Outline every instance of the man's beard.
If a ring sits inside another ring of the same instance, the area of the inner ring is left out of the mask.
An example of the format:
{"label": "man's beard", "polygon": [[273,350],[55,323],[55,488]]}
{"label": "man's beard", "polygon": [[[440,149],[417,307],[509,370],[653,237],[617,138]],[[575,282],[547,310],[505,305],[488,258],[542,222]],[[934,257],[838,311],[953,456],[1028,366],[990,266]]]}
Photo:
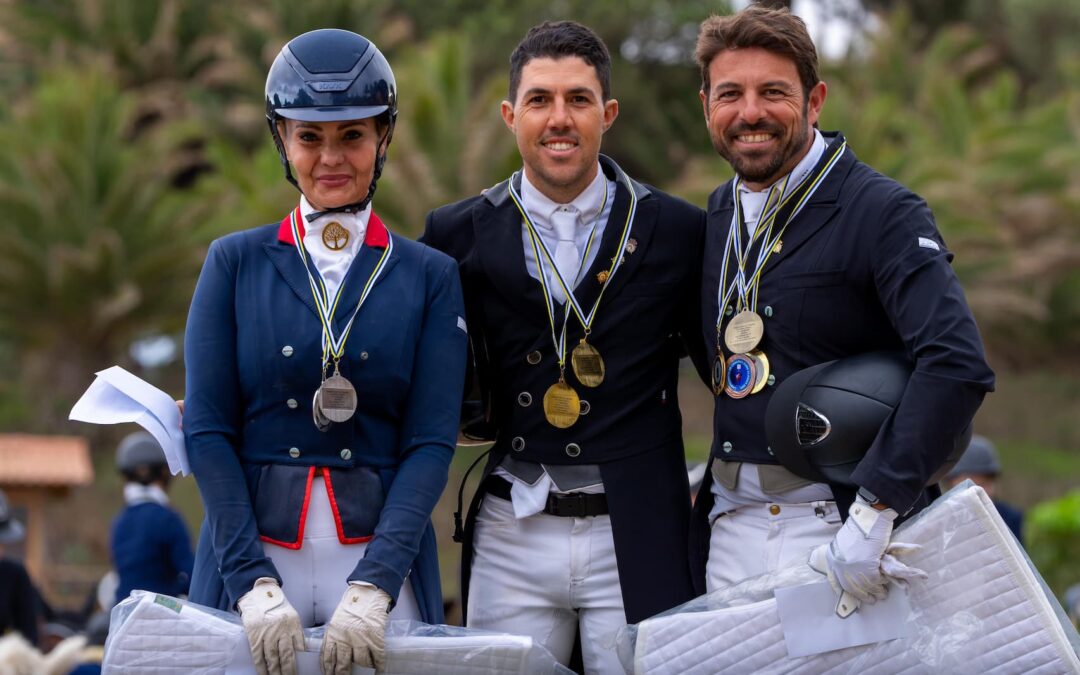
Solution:
{"label": "man's beard", "polygon": [[739,177],[750,183],[767,184],[779,177],[779,172],[786,167],[787,163],[806,148],[810,134],[809,126],[805,122],[808,112],[808,105],[804,103],[802,118],[796,122],[796,130],[788,142],[766,158],[759,156],[750,156],[734,151],[729,143],[735,136],[756,132],[772,134],[781,139],[786,129],[774,123],[764,122],[752,125],[741,125],[732,129],[720,132],[723,136],[711,133],[712,144],[719,154],[727,160]]}

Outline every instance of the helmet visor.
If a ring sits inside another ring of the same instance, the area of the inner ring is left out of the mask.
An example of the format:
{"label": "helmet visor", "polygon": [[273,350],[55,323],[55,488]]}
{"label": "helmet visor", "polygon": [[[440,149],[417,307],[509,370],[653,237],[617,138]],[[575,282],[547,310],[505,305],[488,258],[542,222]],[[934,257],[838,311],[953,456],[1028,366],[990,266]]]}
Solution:
{"label": "helmet visor", "polygon": [[345,121],[349,120],[366,119],[380,115],[390,109],[386,104],[377,106],[334,106],[295,108],[277,108],[273,111],[280,117],[301,121],[316,122]]}

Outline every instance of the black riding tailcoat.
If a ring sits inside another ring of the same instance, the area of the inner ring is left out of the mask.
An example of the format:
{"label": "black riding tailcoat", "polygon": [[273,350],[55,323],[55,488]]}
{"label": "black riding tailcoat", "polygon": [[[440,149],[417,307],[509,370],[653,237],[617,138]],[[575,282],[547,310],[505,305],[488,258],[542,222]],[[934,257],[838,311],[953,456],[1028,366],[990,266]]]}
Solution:
{"label": "black riding tailcoat", "polygon": [[[851,478],[857,483],[903,514],[926,505],[926,482],[944,462],[995,381],[986,361],[978,329],[950,263],[952,259],[924,199],[856,159],[849,147],[781,237],[782,245],[769,258],[762,272],[757,308],[765,327],[761,348],[768,357],[776,385],[799,370],[831,360],[871,351],[904,351],[916,366],[903,396]],[[769,464],[779,463],[768,451],[764,422],[767,405],[775,386],[769,385],[759,393],[738,400],[722,395],[715,398],[712,462],[718,459]],[[710,196],[702,294],[703,340],[706,345],[715,346],[721,261],[734,207],[730,181]],[[693,558],[699,572],[704,570],[709,544],[707,516],[712,506],[711,474],[708,470],[694,509]],[[831,148],[844,141],[839,134],[824,134]],[[842,488],[833,486],[839,502]]]}
{"label": "black riding tailcoat", "polygon": [[[522,236],[522,219],[504,181],[480,195],[430,212],[422,242],[453,256],[460,265],[474,368],[496,438],[485,472],[485,476],[510,452],[519,460],[552,464],[598,464],[608,500],[627,622],[636,622],[694,597],[687,554],[690,505],[677,394],[679,360],[688,348],[701,374],[707,367],[700,337],[699,294],[705,217],[699,208],[630,180],[637,203],[628,245],[622,253],[616,249],[632,202],[625,182],[620,180],[595,262],[574,293],[584,307],[590,308],[601,290],[600,278],[616,255],[626,259],[605,289],[589,341],[600,351],[607,369],[602,385],[588,389],[577,382],[567,362],[566,380],[588,404],[589,411],[568,429],[556,429],[544,419],[542,400],[546,390],[558,380],[559,370],[541,286],[526,270]],[[468,597],[474,519],[484,494],[478,492],[472,500],[466,522],[462,570],[463,600]],[[571,349],[584,335],[579,320],[570,318],[567,343]],[[602,169],[612,180],[622,173],[610,159],[600,156]],[[561,327],[564,308],[556,307],[556,321]]]}

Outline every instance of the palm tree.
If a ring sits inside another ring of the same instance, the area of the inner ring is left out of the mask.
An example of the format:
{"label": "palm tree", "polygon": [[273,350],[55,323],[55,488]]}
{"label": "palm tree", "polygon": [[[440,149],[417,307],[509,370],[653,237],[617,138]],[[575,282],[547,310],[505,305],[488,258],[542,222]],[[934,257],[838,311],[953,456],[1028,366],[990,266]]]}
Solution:
{"label": "palm tree", "polygon": [[175,125],[160,125],[153,131],[136,134],[135,101],[99,70],[82,69],[47,72],[28,98],[0,128],[0,214],[0,342],[9,345],[34,416],[27,425],[47,428],[65,416],[75,394],[87,385],[94,370],[127,360],[125,353],[132,339],[144,333],[176,331],[182,323],[208,233],[205,226],[208,203],[192,201],[189,192],[175,189],[175,159],[194,130]]}

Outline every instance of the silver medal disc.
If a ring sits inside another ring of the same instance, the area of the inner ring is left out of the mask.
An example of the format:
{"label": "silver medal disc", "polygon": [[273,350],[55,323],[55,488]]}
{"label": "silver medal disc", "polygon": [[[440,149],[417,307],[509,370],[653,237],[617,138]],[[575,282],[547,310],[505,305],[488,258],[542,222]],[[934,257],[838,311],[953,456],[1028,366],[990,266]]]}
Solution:
{"label": "silver medal disc", "polygon": [[339,374],[335,372],[332,376],[323,382],[317,393],[317,400],[319,410],[325,418],[332,422],[344,422],[350,419],[356,411],[357,403],[356,390],[350,382]]}
{"label": "silver medal disc", "polygon": [[319,389],[314,393],[312,411],[313,409],[313,420],[318,430],[324,432],[328,431],[332,423],[324,416],[320,410],[319,397]]}

